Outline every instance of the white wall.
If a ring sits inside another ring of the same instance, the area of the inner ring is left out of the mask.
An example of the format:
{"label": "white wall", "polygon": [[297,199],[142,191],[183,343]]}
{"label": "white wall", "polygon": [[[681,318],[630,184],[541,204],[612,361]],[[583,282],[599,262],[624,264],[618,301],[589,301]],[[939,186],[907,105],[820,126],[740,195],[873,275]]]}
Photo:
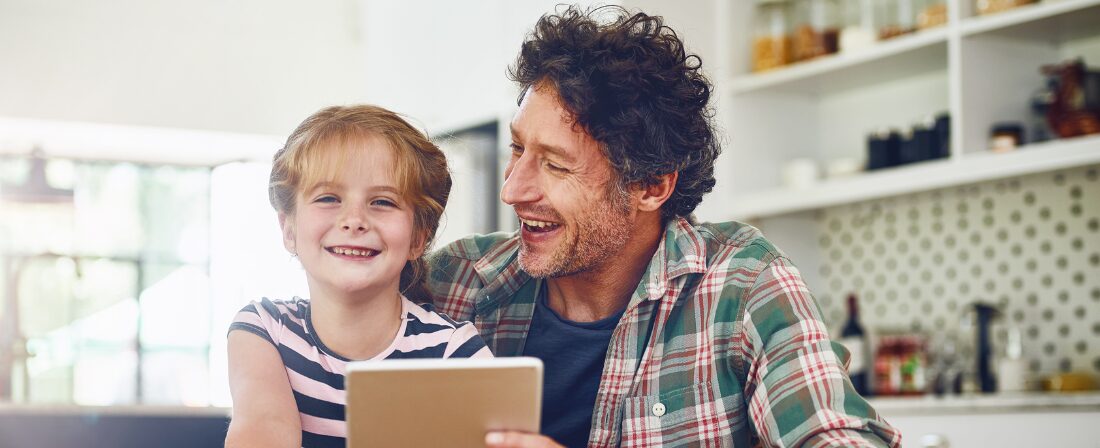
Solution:
{"label": "white wall", "polygon": [[[404,2],[389,0],[365,0],[363,10],[366,53],[366,96],[382,105],[409,115],[427,127],[431,134],[470,127],[510,116],[518,92],[507,78],[507,69],[517,55],[524,38],[542,14],[553,11],[561,0],[487,0],[475,2],[458,2],[447,0]],[[595,2],[577,1],[582,4]]]}
{"label": "white wall", "polygon": [[285,135],[304,117],[325,105],[366,100],[360,0],[193,0],[184,2],[129,0],[87,2],[78,0],[0,0],[0,116]]}

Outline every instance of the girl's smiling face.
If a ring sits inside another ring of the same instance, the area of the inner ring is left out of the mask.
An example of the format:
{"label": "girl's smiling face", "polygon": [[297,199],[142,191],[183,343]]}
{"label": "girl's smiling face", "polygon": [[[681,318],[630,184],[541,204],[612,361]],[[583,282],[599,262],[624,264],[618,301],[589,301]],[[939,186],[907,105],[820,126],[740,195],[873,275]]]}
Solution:
{"label": "girl's smiling face", "polygon": [[417,236],[412,207],[399,189],[394,175],[395,162],[392,148],[379,138],[369,138],[362,141],[345,143],[356,146],[352,148],[331,148],[333,153],[343,153],[347,156],[336,166],[334,175],[314,185],[303,185],[297,193],[294,213],[280,215],[285,248],[297,255],[306,273],[311,299],[319,297],[340,298],[371,297],[398,291],[401,272],[407,262],[421,256],[424,238]]}

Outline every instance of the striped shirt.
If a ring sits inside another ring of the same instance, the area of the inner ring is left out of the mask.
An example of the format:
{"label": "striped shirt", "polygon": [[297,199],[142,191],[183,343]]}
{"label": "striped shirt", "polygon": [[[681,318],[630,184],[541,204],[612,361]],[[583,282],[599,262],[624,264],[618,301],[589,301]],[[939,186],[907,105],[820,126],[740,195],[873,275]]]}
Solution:
{"label": "striped shirt", "polygon": [[[796,267],[755,228],[736,222],[693,225],[681,217],[668,223],[658,246],[613,333],[604,362],[588,440],[588,447],[678,447],[683,446],[748,447],[758,440],[765,446],[814,447],[834,446],[855,447],[900,446],[901,436],[853,388],[844,368],[845,349],[831,343],[819,309]],[[457,318],[473,321],[496,356],[517,356],[523,352],[537,298],[537,282],[516,263],[520,243],[517,235],[501,233],[465,238],[440,249],[430,258],[429,288],[439,309]]]}
{"label": "striped shirt", "polygon": [[[319,338],[311,322],[309,301],[296,297],[288,301],[263,299],[251,303],[239,311],[228,331],[241,330],[253,333],[271,342],[277,349],[283,361],[301,419],[302,447],[344,447],[347,431],[344,418],[346,401],[345,378],[346,364],[351,361],[327,348]],[[403,320],[395,338],[389,347],[371,359],[493,357],[473,326],[468,322],[457,322],[444,315],[434,312],[431,305],[418,305],[403,297]]]}

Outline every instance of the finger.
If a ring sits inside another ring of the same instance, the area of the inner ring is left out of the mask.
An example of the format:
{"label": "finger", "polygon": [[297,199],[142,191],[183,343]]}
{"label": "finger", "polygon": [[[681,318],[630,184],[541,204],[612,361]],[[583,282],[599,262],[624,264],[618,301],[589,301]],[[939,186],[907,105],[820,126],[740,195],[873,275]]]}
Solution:
{"label": "finger", "polygon": [[540,435],[510,431],[504,432],[493,432],[487,433],[485,440],[486,446],[492,448],[547,448],[559,446],[546,437]]}

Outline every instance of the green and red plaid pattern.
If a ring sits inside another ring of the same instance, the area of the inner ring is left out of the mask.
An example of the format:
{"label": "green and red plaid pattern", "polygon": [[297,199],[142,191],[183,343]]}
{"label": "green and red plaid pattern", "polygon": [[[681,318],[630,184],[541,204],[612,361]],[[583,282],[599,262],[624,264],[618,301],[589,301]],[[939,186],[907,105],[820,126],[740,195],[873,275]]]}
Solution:
{"label": "green and red plaid pattern", "polygon": [[[831,343],[818,307],[795,266],[755,228],[737,222],[693,225],[679,218],[669,223],[657,250],[613,334],[608,350],[595,405],[589,447],[647,447],[666,446],[751,447],[758,442],[765,446],[824,447],[900,446],[901,437],[852,387],[845,370],[846,350]],[[431,255],[429,287],[438,310],[456,319],[473,321],[495,356],[521,355],[536,301],[537,281],[520,269],[517,259],[520,242],[515,234],[498,233],[470,237],[448,245]]]}

